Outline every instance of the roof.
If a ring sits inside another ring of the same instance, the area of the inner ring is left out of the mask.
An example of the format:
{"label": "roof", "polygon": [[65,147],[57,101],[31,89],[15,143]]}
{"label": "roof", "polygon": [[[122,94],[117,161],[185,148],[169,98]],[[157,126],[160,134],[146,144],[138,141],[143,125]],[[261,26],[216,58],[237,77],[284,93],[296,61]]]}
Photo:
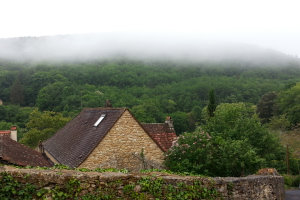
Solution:
{"label": "roof", "polygon": [[[72,120],[64,127],[58,131],[55,135],[43,143],[44,149],[60,163],[72,167],[78,167],[89,155],[98,145],[104,137],[109,131],[125,111],[125,108],[86,108],[77,116]],[[105,116],[99,125],[95,127],[94,124],[104,113]]]}
{"label": "roof", "polygon": [[0,130],[0,135],[6,135],[9,134],[7,135],[11,134],[11,131],[9,130]]}
{"label": "roof", "polygon": [[160,146],[162,150],[166,152],[172,145],[173,141],[176,140],[177,137],[175,131],[171,129],[167,123],[151,123],[149,124],[142,124],[142,125],[146,132],[147,131],[152,139]]}
{"label": "roof", "polygon": [[10,135],[0,134],[0,160],[3,160],[9,163],[22,166],[42,166],[51,167],[53,164],[45,157],[40,153],[28,147],[13,140],[8,136]]}

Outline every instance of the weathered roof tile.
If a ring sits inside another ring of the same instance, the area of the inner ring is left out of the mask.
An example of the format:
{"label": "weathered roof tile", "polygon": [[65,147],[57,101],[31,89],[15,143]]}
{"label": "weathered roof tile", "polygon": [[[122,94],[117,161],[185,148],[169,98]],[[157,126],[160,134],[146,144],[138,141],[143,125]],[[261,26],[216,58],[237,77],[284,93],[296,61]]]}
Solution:
{"label": "weathered roof tile", "polygon": [[176,140],[177,137],[175,132],[171,130],[167,123],[155,123],[145,124],[146,123],[142,124],[143,128],[147,131],[153,140],[160,146],[162,150],[166,152],[172,145],[173,141]]}
{"label": "weathered roof tile", "polygon": [[[97,146],[104,137],[109,130],[110,130],[126,109],[122,108],[87,108],[82,111],[79,115],[69,122],[66,126],[61,129],[52,137],[46,141],[43,145],[46,151],[52,155],[59,163],[73,167],[78,167],[89,155]],[[94,127],[95,122],[99,119],[102,114],[105,114],[105,117],[97,127]]]}
{"label": "weathered roof tile", "polygon": [[52,162],[45,157],[40,153],[28,147],[13,140],[9,137],[9,135],[4,134],[0,134],[0,160],[3,160],[9,163],[22,166],[43,166],[50,167],[53,165]]}

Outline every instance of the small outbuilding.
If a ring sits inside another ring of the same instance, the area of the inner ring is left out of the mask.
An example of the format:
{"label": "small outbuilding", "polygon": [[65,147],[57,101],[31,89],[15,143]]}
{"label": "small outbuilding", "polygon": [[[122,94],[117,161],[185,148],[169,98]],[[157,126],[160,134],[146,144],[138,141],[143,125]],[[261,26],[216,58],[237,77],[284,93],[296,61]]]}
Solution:
{"label": "small outbuilding", "polygon": [[17,130],[15,126],[14,126],[9,130],[1,130],[0,133],[0,163],[4,164],[8,164],[20,166],[33,166],[35,167],[40,166],[51,167],[53,164],[46,156],[24,145],[17,142]]}

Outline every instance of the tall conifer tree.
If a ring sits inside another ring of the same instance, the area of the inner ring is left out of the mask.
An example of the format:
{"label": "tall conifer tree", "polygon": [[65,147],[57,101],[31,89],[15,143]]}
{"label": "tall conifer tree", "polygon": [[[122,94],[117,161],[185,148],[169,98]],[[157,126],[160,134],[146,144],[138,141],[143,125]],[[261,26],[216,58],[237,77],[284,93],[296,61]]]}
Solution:
{"label": "tall conifer tree", "polygon": [[214,90],[212,90],[214,89],[210,90],[209,95],[208,112],[209,117],[213,117],[214,115],[214,113],[216,109],[217,105],[216,103]]}

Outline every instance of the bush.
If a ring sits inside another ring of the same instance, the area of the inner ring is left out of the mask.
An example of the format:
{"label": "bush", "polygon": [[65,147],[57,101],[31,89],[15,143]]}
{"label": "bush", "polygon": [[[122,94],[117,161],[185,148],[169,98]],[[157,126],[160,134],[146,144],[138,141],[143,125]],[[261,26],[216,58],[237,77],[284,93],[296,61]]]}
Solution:
{"label": "bush", "polygon": [[272,117],[269,124],[268,125],[271,129],[276,130],[287,130],[291,125],[288,119],[287,119],[285,114],[278,116],[276,116]]}
{"label": "bush", "polygon": [[167,154],[167,158],[165,163],[167,167],[177,172],[186,172],[214,176],[241,176],[250,174],[255,172],[260,168],[273,168],[276,166],[280,171],[284,171],[284,162],[285,152],[278,139],[273,135],[269,133],[266,127],[262,126],[259,119],[255,113],[255,107],[241,103],[227,104],[220,104],[216,109],[213,117],[206,117],[203,114],[204,124],[193,133],[187,133],[180,137],[176,143]]}
{"label": "bush", "polygon": [[284,182],[286,186],[286,187],[290,188],[291,187],[299,187],[300,185],[300,175],[292,176],[294,175],[288,175],[284,174],[283,176],[284,178]]}
{"label": "bush", "polygon": [[209,135],[198,128],[194,133],[189,133],[182,135],[168,153],[165,163],[170,170],[177,172],[189,172],[195,174],[201,174],[211,176],[240,176],[254,173],[262,164],[264,160],[259,157],[253,149],[246,141],[238,140],[225,140],[222,138],[217,136],[212,138]]}

